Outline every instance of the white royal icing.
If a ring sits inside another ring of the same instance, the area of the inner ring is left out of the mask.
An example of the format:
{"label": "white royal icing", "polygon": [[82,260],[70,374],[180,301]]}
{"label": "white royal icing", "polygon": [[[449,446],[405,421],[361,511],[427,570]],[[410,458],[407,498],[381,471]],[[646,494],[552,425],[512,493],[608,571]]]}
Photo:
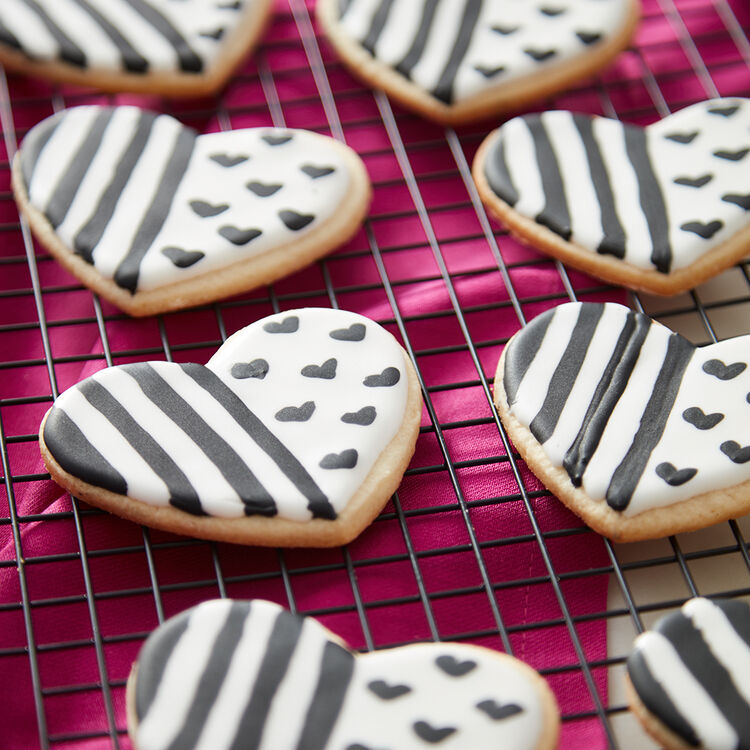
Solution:
{"label": "white royal icing", "polygon": [[[116,478],[109,488],[153,506],[169,505],[175,485],[191,487],[200,505],[190,507],[218,517],[240,517],[245,510],[242,493],[253,474],[272,500],[265,513],[303,522],[318,514],[329,518],[343,510],[403,423],[408,394],[408,380],[403,351],[391,334],[364,316],[338,310],[309,308],[277,314],[258,321],[231,336],[204,367],[191,366],[216,375],[220,383],[206,385],[176,363],[160,362],[105,369],[60,395],[45,428],[45,444],[64,469],[91,483],[98,483],[82,451],[96,449]],[[147,450],[134,436],[128,418],[145,427],[156,445]],[[217,439],[230,446],[240,459],[218,458],[210,451]],[[237,415],[247,407],[263,427],[249,431]],[[239,412],[222,401],[220,384],[246,405]],[[314,487],[320,505],[333,511],[327,516],[310,503],[306,488]],[[139,372],[159,382],[154,395],[147,392]],[[206,425],[195,435],[182,421]],[[84,436],[81,444],[67,438],[77,429]],[[310,369],[333,377],[309,377]],[[290,332],[268,332],[279,326],[290,328]],[[184,403],[173,410],[161,404]],[[155,464],[157,454],[168,457]],[[290,469],[292,459],[301,465]]]}

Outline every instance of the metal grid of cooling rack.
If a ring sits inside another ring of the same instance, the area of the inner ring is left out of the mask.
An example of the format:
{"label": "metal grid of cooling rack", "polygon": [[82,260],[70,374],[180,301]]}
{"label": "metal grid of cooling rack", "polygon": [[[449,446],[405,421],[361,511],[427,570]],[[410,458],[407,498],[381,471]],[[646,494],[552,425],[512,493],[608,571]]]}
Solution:
{"label": "metal grid of cooling rack", "polygon": [[[477,641],[514,654],[521,634],[568,638],[571,659],[541,668],[547,678],[576,673],[582,698],[573,710],[563,707],[563,746],[573,747],[564,727],[585,721],[597,725],[588,747],[647,747],[644,734],[625,740],[616,727],[626,708],[607,694],[605,676],[622,664],[624,652],[605,649],[590,657],[585,627],[625,621],[632,635],[652,617],[698,593],[738,596],[750,594],[750,557],[743,523],[729,522],[720,538],[675,537],[656,545],[618,547],[603,540],[601,564],[560,565],[556,544],[591,544],[592,535],[574,520],[549,528],[537,502],[546,497],[520,464],[491,405],[491,381],[498,352],[508,338],[474,334],[476,318],[509,315],[521,326],[540,305],[611,294],[611,290],[532,253],[513,254],[514,241],[489,223],[470,178],[470,160],[488,125],[456,131],[423,124],[417,117],[394,108],[383,94],[364,89],[345,72],[314,29],[311,1],[279,1],[269,38],[235,80],[253,94],[181,106],[174,113],[189,124],[214,119],[222,130],[237,126],[238,117],[283,126],[300,126],[298,111],[319,111],[306,126],[352,143],[371,166],[381,158],[395,159],[396,171],[374,178],[375,192],[398,187],[396,206],[375,206],[362,234],[302,279],[200,309],[195,315],[213,322],[215,334],[195,341],[190,336],[192,313],[157,317],[140,345],[116,343],[132,322],[73,282],[48,281],[49,258],[14,212],[7,187],[10,158],[40,108],[50,111],[90,100],[77,91],[45,86],[16,95],[17,82],[0,71],[0,117],[7,157],[0,164],[4,192],[0,193],[1,282],[0,307],[28,309],[28,317],[0,319],[0,336],[5,343],[0,369],[23,377],[29,368],[46,373],[46,387],[27,393],[0,393],[0,449],[4,486],[0,525],[8,555],[0,560],[0,576],[15,593],[0,600],[0,617],[15,617],[23,643],[0,642],[0,668],[21,662],[36,725],[30,747],[128,747],[122,706],[126,673],[116,667],[114,653],[121,646],[132,656],[153,625],[190,603],[214,596],[274,596],[293,610],[318,616],[333,629],[351,635],[354,646],[371,650],[415,639]],[[272,311],[308,304],[354,307],[361,296],[379,299],[387,312],[378,320],[399,335],[418,370],[427,409],[419,444],[430,443],[427,459],[410,466],[403,487],[374,524],[378,543],[364,551],[356,545],[331,552],[249,551],[137,529],[118,536],[126,524],[68,498],[49,508],[25,510],[18,497],[49,482],[42,468],[16,458],[19,450],[36,448],[36,434],[7,428],[18,409],[44,411],[58,392],[67,367],[155,358],[205,360],[232,330]],[[645,0],[641,33],[615,78],[609,72],[554,102],[632,121],[651,121],[696,100],[718,95],[750,95],[750,16],[742,0]],[[702,344],[750,329],[750,269],[744,263],[693,292],[665,301],[633,295],[630,302]],[[546,586],[558,616],[508,623],[504,598],[517,588]],[[538,565],[524,577],[504,581],[489,559],[492,552],[511,555],[531,547]],[[604,606],[580,613],[566,587],[604,579],[615,594]],[[526,521],[521,531],[493,535],[480,511],[517,503]],[[442,607],[447,601],[468,607],[479,599],[487,612],[472,626],[445,633]],[[414,284],[439,286],[446,304],[436,310],[405,310],[404,294]],[[462,284],[489,276],[498,277],[507,293],[495,301],[466,304]],[[442,416],[441,396],[478,393],[484,411],[463,419]],[[50,635],[47,621],[72,606],[84,607],[89,632]],[[451,438],[464,430],[491,430],[498,451],[464,455]],[[437,586],[428,571],[430,560],[470,558],[477,574],[468,581],[446,573]],[[105,562],[141,567],[144,581],[133,587],[102,581],[97,569]],[[437,382],[426,363],[447,354],[466,356],[465,377]],[[95,330],[99,346],[88,352],[57,352],[58,332]],[[113,632],[107,607],[128,600],[152,613]],[[433,271],[416,276],[394,272],[391,260],[403,253],[428,253]],[[490,470],[502,464],[513,482],[468,490],[464,471]],[[37,548],[27,532],[57,525],[69,530],[70,547]],[[551,268],[558,280],[553,290],[519,289],[519,270]],[[640,575],[655,576],[670,567],[679,580],[666,596],[643,595]],[[728,556],[741,560],[730,579],[714,575],[709,586],[694,566]],[[410,577],[411,589],[374,597],[371,579],[394,575]],[[391,635],[377,614],[406,619],[416,610],[423,624],[412,633]],[[379,231],[383,221],[418,226],[422,239],[398,242]],[[339,282],[338,264],[365,259],[371,265],[365,280]],[[439,526],[448,514],[458,522],[461,538],[442,533],[425,545],[425,523]],[[448,488],[448,498],[419,495],[420,479],[440,474]],[[55,302],[84,294],[91,311],[71,318]],[[470,213],[474,228],[452,236],[444,228],[460,212]],[[65,669],[82,649],[92,653],[89,671],[66,675]],[[327,582],[347,587],[347,603],[331,605],[324,594]],[[446,333],[445,342],[422,346],[416,333],[424,326]],[[38,596],[40,577],[60,577],[61,594]],[[35,356],[19,357],[18,336],[39,338]],[[84,717],[59,724],[61,699]],[[165,573],[170,555],[193,566],[179,574]],[[462,265],[456,258],[481,246],[483,262]],[[433,196],[445,184],[460,198],[441,202]],[[380,135],[364,144],[359,134],[374,130]],[[168,102],[147,103],[168,112]]]}

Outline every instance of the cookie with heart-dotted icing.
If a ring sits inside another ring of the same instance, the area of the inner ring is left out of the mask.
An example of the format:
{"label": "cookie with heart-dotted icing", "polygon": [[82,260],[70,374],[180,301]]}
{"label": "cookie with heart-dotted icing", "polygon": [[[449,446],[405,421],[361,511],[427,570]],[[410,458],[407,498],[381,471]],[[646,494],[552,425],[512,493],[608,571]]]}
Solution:
{"label": "cookie with heart-dotted icing", "polygon": [[420,426],[422,399],[413,367],[395,338],[376,323],[352,312],[308,307],[272,315],[235,332],[206,364],[147,362],[105,368],[64,392],[49,410],[40,428],[40,448],[51,477],[76,497],[137,522],[191,536],[266,546],[336,546],[352,540],[372,521],[396,489],[412,455]]}
{"label": "cookie with heart-dotted icing", "polygon": [[742,600],[714,600],[698,597],[688,601],[682,608],[660,619],[653,628],[638,636],[627,662],[626,685],[631,708],[644,727],[662,746],[671,750],[698,748],[705,750],[747,750],[750,746],[750,607]]}
{"label": "cookie with heart-dotted icing", "polygon": [[726,98],[697,103],[645,128],[602,117],[554,111],[514,118],[488,136],[476,155],[473,172],[481,197],[492,213],[523,241],[578,268],[613,283],[668,296],[691,288],[743,258],[750,250],[750,99]]}
{"label": "cookie with heart-dotted icing", "polygon": [[750,336],[740,336],[701,348],[644,315],[617,304],[567,303],[543,313],[511,338],[500,357],[493,396],[501,418],[523,459],[544,484],[596,531],[620,542],[653,538],[702,527],[750,512]]}
{"label": "cookie with heart-dotted icing", "polygon": [[193,96],[207,94],[221,87],[242,59],[256,43],[272,13],[272,0],[4,0],[0,5],[0,62],[10,70],[109,91],[131,91],[171,96]]}
{"label": "cookie with heart-dotted icing", "polygon": [[605,66],[629,43],[639,14],[639,0],[442,0],[318,0],[317,19],[344,63],[357,75],[374,87],[382,88],[403,105],[445,124],[458,124],[505,111],[516,110],[524,104],[560,90]]}
{"label": "cookie with heart-dotted icing", "polygon": [[199,134],[170,117],[128,106],[114,107],[85,106],[66,110],[38,124],[28,133],[13,163],[13,191],[36,236],[65,267],[88,286],[132,315],[145,315],[210,301],[263,285],[303,267],[347,241],[359,228],[369,207],[371,188],[365,167],[355,152],[336,140],[304,130],[258,128]]}
{"label": "cookie with heart-dotted icing", "polygon": [[148,637],[131,672],[127,688],[128,730],[136,750],[262,750],[425,750],[434,746],[446,750],[550,750],[557,745],[559,718],[555,699],[543,678],[529,666],[510,656],[481,647],[455,643],[422,643],[358,656],[317,621],[290,613],[274,603],[259,600],[237,601],[223,599],[205,602],[166,621]]}

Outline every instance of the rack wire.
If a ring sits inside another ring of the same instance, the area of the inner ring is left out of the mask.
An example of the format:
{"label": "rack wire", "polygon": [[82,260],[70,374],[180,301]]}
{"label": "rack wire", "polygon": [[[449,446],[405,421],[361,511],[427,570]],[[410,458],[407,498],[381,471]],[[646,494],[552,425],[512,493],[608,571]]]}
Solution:
{"label": "rack wire", "polygon": [[[110,97],[0,74],[0,115],[5,153],[0,154],[0,455],[3,481],[0,525],[0,699],[7,710],[0,748],[127,748],[123,693],[129,667],[147,633],[165,618],[201,600],[218,596],[265,597],[320,620],[364,651],[420,640],[458,640],[478,643],[526,658],[547,677],[561,702],[564,746],[649,748],[645,734],[632,727],[617,686],[629,642],[657,616],[696,594],[750,596],[750,561],[744,521],[649,544],[615,546],[588,530],[543,490],[515,454],[492,405],[491,384],[499,352],[511,333],[546,307],[573,299],[625,299],[701,344],[750,331],[750,273],[746,262],[691,292],[668,300],[621,293],[522,247],[487,218],[469,174],[472,155],[492,122],[455,131],[426,123],[353,80],[315,29],[312,0],[280,0],[265,42],[217,99],[179,103],[143,97]],[[417,451],[400,489],[371,528],[349,547],[327,551],[247,549],[171,536],[129,524],[56,492],[39,459],[36,427],[54,396],[99,366],[150,359],[204,362],[229,334],[268,313],[309,304],[364,311],[399,336],[417,369],[426,405]],[[202,131],[268,124],[313,129],[347,142],[362,154],[373,178],[376,202],[362,232],[345,247],[312,267],[270,287],[198,309],[133,322],[60,270],[19,219],[9,189],[9,166],[20,140],[34,123],[64,107],[91,102],[131,102],[168,112]],[[750,95],[750,10],[744,0],[646,0],[637,42],[608,71],[539,107],[561,106],[647,124],[697,100],[719,95]]]}

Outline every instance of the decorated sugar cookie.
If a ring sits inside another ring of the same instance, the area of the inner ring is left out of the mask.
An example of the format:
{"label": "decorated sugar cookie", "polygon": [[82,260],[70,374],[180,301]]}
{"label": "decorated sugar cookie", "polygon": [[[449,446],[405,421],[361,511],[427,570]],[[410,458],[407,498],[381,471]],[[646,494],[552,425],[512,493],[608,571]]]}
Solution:
{"label": "decorated sugar cookie", "polygon": [[636,25],[639,7],[638,0],[559,0],[553,3],[524,0],[318,0],[318,20],[344,63],[369,84],[385,90],[400,103],[440,122],[456,124],[507,111],[561,89],[603,67],[627,45]]}
{"label": "decorated sugar cookie", "polygon": [[555,699],[545,681],[530,667],[512,657],[480,647],[454,643],[417,644],[364,655],[355,654],[318,622],[291,614],[275,604],[264,601],[209,600],[166,621],[146,641],[131,672],[127,690],[128,730],[136,750],[229,750],[233,748],[288,750],[375,750],[381,748],[423,750],[434,747],[451,750],[551,750],[557,743],[559,720]]}
{"label": "decorated sugar cookie", "polygon": [[371,188],[364,165],[351,149],[332,139],[308,131],[266,128],[248,129],[200,135],[171,118],[131,107],[85,106],[67,110],[40,123],[26,137],[13,165],[13,192],[37,237],[68,270],[93,289],[132,315],[145,315],[210,301],[265,284],[306,265],[348,240],[361,224],[369,205]]}
{"label": "decorated sugar cookie", "polygon": [[514,118],[489,135],[476,155],[473,174],[482,198],[492,213],[525,242],[580,269],[614,283],[659,294],[674,294],[691,288],[743,258],[750,250],[750,99],[714,99],[688,107],[644,129],[602,117],[554,111]]}
{"label": "decorated sugar cookie", "polygon": [[496,371],[494,397],[500,416],[522,457],[547,487],[596,531],[618,541],[652,538],[700,528],[750,511],[750,336],[742,336],[701,348],[642,314],[617,304],[567,303],[541,314],[509,340]]}
{"label": "decorated sugar cookie", "polygon": [[0,62],[11,70],[110,91],[132,91],[173,96],[192,96],[209,93],[220,87],[257,40],[268,21],[272,8],[272,0],[4,0],[0,5]]}
{"label": "decorated sugar cookie", "polygon": [[360,315],[339,310],[309,308],[272,315],[236,332],[205,365],[152,361],[106,368],[64,392],[49,410],[39,431],[42,457],[53,479],[77,497],[136,522],[192,536],[258,545],[333,546],[349,542],[371,522],[395,490],[413,453],[421,417],[421,396],[412,365],[395,339],[376,323]]}
{"label": "decorated sugar cookie", "polygon": [[628,660],[628,690],[631,708],[649,733],[664,747],[673,750],[700,748],[704,750],[747,750],[750,746],[750,683],[747,676],[750,663],[750,609],[745,601],[695,598],[688,601],[681,609],[662,618],[653,629],[638,636]]}

